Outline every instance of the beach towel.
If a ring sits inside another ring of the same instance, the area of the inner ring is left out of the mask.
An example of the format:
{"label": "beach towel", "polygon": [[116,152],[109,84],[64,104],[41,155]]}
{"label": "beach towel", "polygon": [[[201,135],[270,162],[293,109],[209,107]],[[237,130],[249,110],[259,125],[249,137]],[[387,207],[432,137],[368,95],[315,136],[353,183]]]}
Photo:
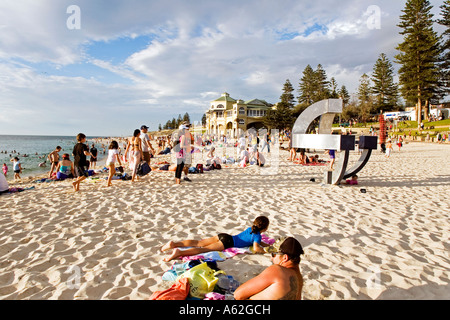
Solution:
{"label": "beach towel", "polygon": [[[240,254],[252,253],[252,247],[248,247],[242,248],[233,247],[220,251],[213,251],[193,256],[181,256],[180,258],[183,262],[200,259],[204,261],[216,261],[220,262]],[[273,245],[276,241],[275,239],[271,238],[264,234],[261,234],[261,241],[269,245]]]}
{"label": "beach towel", "polygon": [[187,297],[190,291],[190,287],[189,280],[188,278],[179,278],[169,289],[162,291],[158,291],[154,292],[150,298],[150,300],[185,300]]}

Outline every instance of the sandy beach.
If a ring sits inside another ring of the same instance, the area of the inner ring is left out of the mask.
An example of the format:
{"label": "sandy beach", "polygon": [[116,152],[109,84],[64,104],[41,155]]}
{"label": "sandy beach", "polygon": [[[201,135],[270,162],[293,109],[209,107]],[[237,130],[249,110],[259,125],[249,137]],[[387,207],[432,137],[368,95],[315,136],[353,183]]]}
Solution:
{"label": "sandy beach", "polygon": [[[302,244],[305,252],[300,266],[304,279],[303,300],[426,299],[450,299],[450,202],[449,198],[450,174],[450,144],[407,143],[399,153],[396,147],[388,160],[378,151],[374,152],[369,162],[359,176],[359,186],[331,186],[321,184],[324,166],[303,166],[286,161],[289,152],[281,150],[278,172],[274,175],[267,174],[271,167],[227,168],[190,176],[192,182],[183,182],[181,186],[174,186],[174,172],[154,172],[132,185],[130,181],[113,181],[113,187],[104,189],[105,180],[89,180],[81,183],[81,192],[73,193],[70,181],[36,184],[29,180],[9,185],[36,189],[0,196],[0,299],[148,299],[154,291],[167,289],[171,284],[162,280],[163,273],[170,268],[173,262],[163,262],[164,255],[158,250],[169,240],[209,237],[224,232],[235,234],[250,226],[255,217],[262,215],[269,217],[271,223],[266,235],[270,237],[295,236]],[[218,264],[220,268],[243,283],[271,265],[270,255],[241,254]],[[353,153],[350,161],[355,161],[357,154]],[[151,163],[166,159],[159,158]]]}

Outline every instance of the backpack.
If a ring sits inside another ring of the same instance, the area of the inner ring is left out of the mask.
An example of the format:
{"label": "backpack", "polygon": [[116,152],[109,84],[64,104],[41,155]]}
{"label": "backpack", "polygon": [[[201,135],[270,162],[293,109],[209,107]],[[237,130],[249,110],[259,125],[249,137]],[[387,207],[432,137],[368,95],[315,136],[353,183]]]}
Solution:
{"label": "backpack", "polygon": [[221,169],[221,165],[219,163],[213,162],[212,166],[213,166],[214,169]]}
{"label": "backpack", "polygon": [[138,165],[136,170],[136,174],[139,176],[144,176],[151,172],[151,168],[150,167],[146,161],[141,161]]}
{"label": "backpack", "polygon": [[197,164],[197,166],[196,167],[199,173],[203,173],[203,164]]}

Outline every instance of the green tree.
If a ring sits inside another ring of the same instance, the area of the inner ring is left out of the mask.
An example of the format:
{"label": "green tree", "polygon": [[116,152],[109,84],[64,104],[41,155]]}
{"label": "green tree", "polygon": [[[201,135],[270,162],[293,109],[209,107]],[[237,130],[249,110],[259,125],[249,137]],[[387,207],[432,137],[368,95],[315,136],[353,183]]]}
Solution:
{"label": "green tree", "polygon": [[338,93],[340,98],[344,100],[343,101],[344,106],[348,104],[350,100],[350,95],[345,85],[342,85],[342,86]]}
{"label": "green tree", "polygon": [[263,119],[263,123],[271,129],[277,129],[282,130],[287,129],[291,129],[293,125],[295,120],[292,109],[286,102],[279,102],[275,109],[271,109],[267,111],[267,115]]}
{"label": "green tree", "polygon": [[360,83],[358,89],[358,98],[359,102],[358,105],[359,113],[359,117],[362,121],[366,121],[370,116],[373,111],[373,102],[370,83],[370,79],[367,74],[363,74],[360,79]]}
{"label": "green tree", "polygon": [[183,117],[182,119],[183,123],[185,121],[189,123],[190,123],[190,117],[188,113],[186,112]]}
{"label": "green tree", "polygon": [[437,65],[439,58],[439,40],[437,35],[433,28],[433,14],[430,12],[432,8],[428,0],[408,0],[406,3],[398,25],[403,30],[399,33],[404,36],[403,41],[395,48],[400,52],[395,56],[396,62],[400,65],[399,76],[400,91],[405,100],[416,105],[416,121],[422,122],[422,110],[424,103],[428,103],[429,99],[436,93],[439,76]]}
{"label": "green tree", "polygon": [[339,97],[339,93],[337,88],[338,86],[336,81],[334,77],[333,76],[330,80],[330,93],[329,98],[334,99],[340,98]]}
{"label": "green tree", "polygon": [[319,64],[316,69],[314,73],[315,75],[315,81],[317,90],[314,97],[315,102],[317,102],[330,97],[330,92],[329,87],[330,83],[327,81],[327,77],[326,73],[321,64]]}
{"label": "green tree", "polygon": [[203,114],[202,118],[201,122],[202,120],[202,126],[206,127],[207,122],[207,118],[206,114]]}
{"label": "green tree", "polygon": [[293,109],[294,107],[295,96],[291,93],[294,92],[294,89],[289,79],[287,79],[283,87],[283,93],[280,97],[280,100],[288,105],[290,109]]}
{"label": "green tree", "polygon": [[444,88],[446,94],[450,94],[450,0],[446,0],[442,6],[440,6],[441,10],[442,19],[439,19],[437,22],[446,28],[442,35],[443,40],[442,47],[441,65],[442,77],[442,85]]}
{"label": "green tree", "polygon": [[303,75],[300,81],[299,85],[299,89],[298,91],[300,95],[298,97],[298,101],[300,104],[304,103],[308,105],[308,106],[314,103],[314,98],[316,90],[315,73],[311,66],[307,65],[303,72]]}
{"label": "green tree", "polygon": [[379,57],[374,66],[372,75],[371,79],[373,83],[372,92],[375,97],[375,111],[391,111],[396,107],[398,98],[398,88],[394,80],[393,76],[394,72],[392,64],[383,52]]}

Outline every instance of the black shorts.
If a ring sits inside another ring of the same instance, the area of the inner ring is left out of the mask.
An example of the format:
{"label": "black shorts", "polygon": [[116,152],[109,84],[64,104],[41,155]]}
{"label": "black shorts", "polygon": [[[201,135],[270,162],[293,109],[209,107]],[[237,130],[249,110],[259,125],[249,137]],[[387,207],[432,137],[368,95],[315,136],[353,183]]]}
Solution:
{"label": "black shorts", "polygon": [[220,233],[222,234],[218,234],[218,237],[220,241],[221,241],[224,246],[224,249],[226,249],[234,247],[234,241],[232,236],[228,234],[224,233]]}
{"label": "black shorts", "polygon": [[80,177],[84,176],[87,177],[89,176],[88,171],[87,173],[84,167],[76,166],[74,166],[74,169],[75,177]]}
{"label": "black shorts", "polygon": [[14,173],[19,174],[20,172],[20,170],[14,170]]}

